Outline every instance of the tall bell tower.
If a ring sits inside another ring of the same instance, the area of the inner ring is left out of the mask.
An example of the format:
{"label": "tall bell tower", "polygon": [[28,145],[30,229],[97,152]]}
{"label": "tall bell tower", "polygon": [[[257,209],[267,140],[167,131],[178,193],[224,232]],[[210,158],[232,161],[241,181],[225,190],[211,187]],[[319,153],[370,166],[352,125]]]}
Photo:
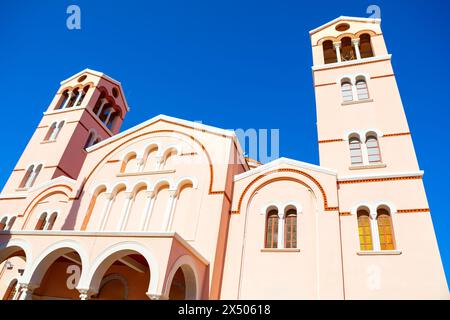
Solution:
{"label": "tall bell tower", "polygon": [[86,156],[86,149],[98,142],[118,133],[125,115],[129,110],[120,82],[114,80],[102,73],[87,69],[61,82],[60,88],[45,112],[38,126],[15,167],[2,192],[7,195],[26,191],[35,186],[60,176],[65,176],[73,179],[77,178]]}
{"label": "tall bell tower", "polygon": [[448,290],[422,179],[423,173],[419,168],[410,131],[391,62],[392,57],[386,47],[379,19],[340,17],[310,32],[313,55],[313,73],[316,103],[318,137],[321,166],[335,169],[338,173],[338,190],[341,225],[345,297],[349,299],[418,298],[448,298]]}

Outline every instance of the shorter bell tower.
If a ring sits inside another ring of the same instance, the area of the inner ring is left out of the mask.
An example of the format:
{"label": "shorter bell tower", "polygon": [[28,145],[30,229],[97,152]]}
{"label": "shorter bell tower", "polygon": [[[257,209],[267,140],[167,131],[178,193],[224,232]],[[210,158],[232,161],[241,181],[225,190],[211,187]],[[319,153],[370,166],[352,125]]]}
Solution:
{"label": "shorter bell tower", "polygon": [[86,149],[93,145],[118,133],[126,114],[129,110],[120,82],[113,79],[102,73],[88,69],[86,69],[61,82],[61,86],[47,109],[6,184],[2,192],[8,194],[26,191],[35,186],[61,176],[77,179],[87,153]]}

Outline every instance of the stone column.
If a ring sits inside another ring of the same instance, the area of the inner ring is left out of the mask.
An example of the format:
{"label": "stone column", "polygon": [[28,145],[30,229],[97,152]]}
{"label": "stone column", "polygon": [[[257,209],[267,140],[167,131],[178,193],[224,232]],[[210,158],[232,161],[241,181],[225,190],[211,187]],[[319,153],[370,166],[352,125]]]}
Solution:
{"label": "stone column", "polygon": [[176,190],[170,190],[170,194],[167,206],[162,226],[162,231],[168,231],[171,221],[172,223],[173,209],[176,201],[177,195],[177,194]]}
{"label": "stone column", "polygon": [[105,104],[107,103],[107,99],[106,98],[102,98],[100,107],[99,108],[96,115],[99,117]]}
{"label": "stone column", "polygon": [[361,58],[360,50],[359,46],[360,42],[360,39],[353,39],[352,42],[352,44],[355,49],[357,59],[360,60]]}
{"label": "stone column", "polygon": [[102,217],[101,219],[100,226],[99,230],[101,231],[104,229],[113,201],[114,195],[111,193],[107,194],[105,194],[106,196],[107,202],[102,213]]}
{"label": "stone column", "polygon": [[340,62],[342,62],[341,51],[340,52],[341,44],[340,42],[336,42],[337,43],[334,43],[335,50],[336,50],[337,60],[338,64]]}
{"label": "stone column", "polygon": [[32,298],[33,291],[39,286],[37,285],[26,283],[21,283],[20,286],[20,293],[18,297],[18,300],[31,300]]}
{"label": "stone column", "polygon": [[132,192],[125,192],[125,197],[126,195],[125,202],[124,207],[123,207],[118,227],[119,231],[121,231],[124,229],[126,222],[128,218],[129,212],[133,198],[134,197]]}
{"label": "stone column", "polygon": [[152,300],[167,300],[170,298],[167,296],[162,294],[158,294],[146,293],[147,296]]}
{"label": "stone column", "polygon": [[285,223],[285,217],[284,212],[279,212],[278,215],[279,218],[278,223],[278,232],[277,247],[280,249],[284,248],[284,233],[285,227],[284,229]]}
{"label": "stone column", "polygon": [[79,93],[74,103],[74,106],[75,108],[82,97],[84,93],[84,92],[80,87],[79,92]]}
{"label": "stone column", "polygon": [[373,250],[376,251],[381,251],[380,243],[378,226],[377,219],[377,213],[375,212],[371,212],[370,215],[370,221],[372,237]]}
{"label": "stone column", "polygon": [[89,300],[91,296],[95,294],[96,293],[89,289],[78,289],[78,290],[80,293],[79,298],[80,296],[80,300]]}
{"label": "stone column", "polygon": [[146,205],[144,209],[142,218],[141,223],[141,231],[147,231],[149,223],[156,197],[155,198],[156,193],[153,191],[148,191],[147,194],[147,200]]}
{"label": "stone column", "polygon": [[59,109],[65,109],[70,101],[72,97],[73,93],[74,92],[70,91],[68,92],[68,96],[65,102],[64,101],[64,105]]}

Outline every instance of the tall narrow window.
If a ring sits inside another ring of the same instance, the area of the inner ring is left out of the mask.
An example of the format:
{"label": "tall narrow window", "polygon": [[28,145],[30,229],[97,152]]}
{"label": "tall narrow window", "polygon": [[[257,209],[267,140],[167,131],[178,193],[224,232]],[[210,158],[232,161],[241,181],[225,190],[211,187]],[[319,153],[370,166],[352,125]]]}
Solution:
{"label": "tall narrow window", "polygon": [[361,58],[367,58],[372,57],[374,56],[371,43],[371,38],[369,34],[364,34],[360,36],[360,48]]}
{"label": "tall narrow window", "polygon": [[47,219],[47,213],[45,212],[43,213],[42,213],[37,223],[36,222],[35,230],[43,230],[45,226]]}
{"label": "tall narrow window", "polygon": [[368,155],[369,163],[380,163],[381,161],[381,155],[378,140],[376,136],[374,135],[370,135],[367,137],[366,144]]}
{"label": "tall narrow window", "polygon": [[80,106],[82,103],[90,87],[88,86],[84,87],[80,92],[80,96],[77,100],[76,106]]}
{"label": "tall narrow window", "polygon": [[30,176],[30,177],[25,187],[27,187],[28,188],[33,186],[42,168],[42,164],[41,164],[36,167]]}
{"label": "tall narrow window", "polygon": [[11,217],[7,223],[5,230],[11,230],[15,222],[16,218],[16,216],[12,216],[14,217]]}
{"label": "tall narrow window", "polygon": [[34,165],[31,165],[27,170],[23,178],[19,187],[20,188],[25,188],[27,186],[28,182],[30,179],[34,171]]}
{"label": "tall narrow window", "polygon": [[334,47],[333,42],[330,40],[326,40],[328,41],[324,41],[322,45],[323,46],[323,50],[324,60],[325,64],[334,63],[338,62],[337,61],[337,56],[336,51]]}
{"label": "tall narrow window", "polygon": [[341,90],[343,101],[346,102],[353,101],[353,93],[352,86],[351,82],[347,79],[346,79],[342,81],[341,86]]}
{"label": "tall narrow window", "polygon": [[57,124],[55,121],[50,127],[44,139],[44,141],[49,141],[53,135],[53,134],[56,129]]}
{"label": "tall narrow window", "polygon": [[363,160],[361,146],[361,142],[359,138],[355,136],[350,138],[349,143],[351,162],[352,165],[359,165],[363,164]]}
{"label": "tall narrow window", "polygon": [[277,210],[272,210],[268,212],[266,220],[266,231],[265,248],[277,248],[278,242],[278,225],[279,219]]}
{"label": "tall narrow window", "polygon": [[49,218],[46,223],[46,225],[45,229],[48,230],[52,230],[57,217],[57,212],[53,212]]}
{"label": "tall narrow window", "polygon": [[358,226],[360,245],[360,250],[363,251],[369,251],[373,250],[372,234],[371,231],[370,218],[369,211],[366,209],[359,209],[357,212]]}
{"label": "tall narrow window", "polygon": [[0,221],[0,231],[1,231],[5,230],[7,223],[7,217],[3,217]]}
{"label": "tall narrow window", "polygon": [[285,221],[285,248],[297,248],[297,213],[296,209],[291,209],[286,212]]}
{"label": "tall narrow window", "polygon": [[65,106],[68,101],[69,97],[69,91],[67,90],[65,90],[62,94],[60,99],[55,109],[56,110],[64,108]]}
{"label": "tall narrow window", "polygon": [[342,61],[346,61],[355,60],[356,58],[356,53],[352,44],[352,41],[350,37],[346,37],[341,40],[342,45],[341,50],[341,55]]}
{"label": "tall narrow window", "polygon": [[76,101],[79,94],[79,89],[77,88],[73,90],[71,95],[70,98],[70,99],[67,104],[66,108],[69,108],[73,107]]}
{"label": "tall narrow window", "polygon": [[383,208],[379,208],[377,211],[377,221],[380,240],[380,246],[381,250],[393,250],[395,249],[393,232],[391,215],[389,211]]}
{"label": "tall narrow window", "polygon": [[356,88],[357,92],[358,100],[362,100],[369,99],[369,94],[367,86],[367,84],[364,78],[359,78],[361,79],[357,79],[356,84]]}

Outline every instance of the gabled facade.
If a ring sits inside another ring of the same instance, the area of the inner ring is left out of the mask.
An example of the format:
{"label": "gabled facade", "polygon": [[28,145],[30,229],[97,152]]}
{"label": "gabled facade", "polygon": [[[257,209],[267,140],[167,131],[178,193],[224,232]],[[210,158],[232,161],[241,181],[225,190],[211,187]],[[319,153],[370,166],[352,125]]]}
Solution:
{"label": "gabled facade", "polygon": [[64,81],[12,173],[0,196],[0,295],[5,299],[393,299],[448,299],[448,291],[420,171],[391,63],[378,20],[346,17],[340,17],[310,32],[313,51],[313,74],[317,107],[320,166],[283,158],[263,165],[245,157],[234,132],[161,115],[120,133],[120,127],[129,109],[120,83],[99,72],[87,69]]}

